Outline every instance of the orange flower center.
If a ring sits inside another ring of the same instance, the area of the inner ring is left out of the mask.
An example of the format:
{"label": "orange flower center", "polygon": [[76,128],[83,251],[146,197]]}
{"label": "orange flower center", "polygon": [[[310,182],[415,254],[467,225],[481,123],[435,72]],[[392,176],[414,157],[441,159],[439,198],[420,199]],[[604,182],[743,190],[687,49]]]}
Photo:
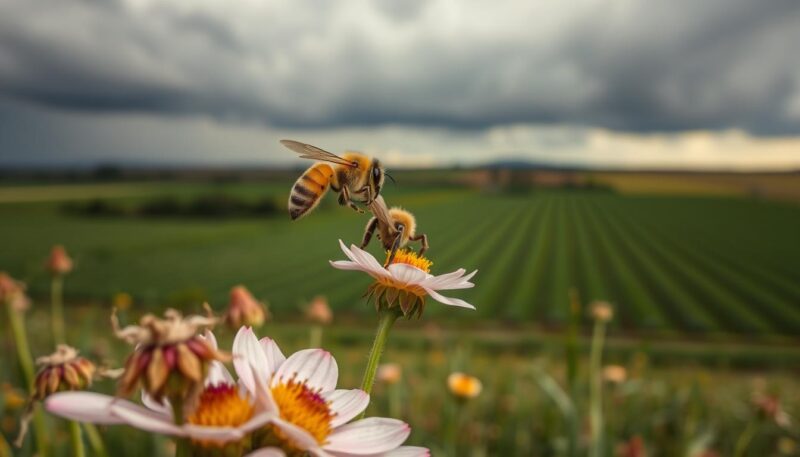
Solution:
{"label": "orange flower center", "polygon": [[280,411],[281,418],[304,429],[314,437],[319,444],[323,444],[331,431],[331,421],[333,414],[327,401],[316,391],[312,390],[304,384],[291,380],[286,383],[282,383],[272,387],[271,391],[274,399]]}
{"label": "orange flower center", "polygon": [[[394,258],[391,263],[394,264],[401,263],[413,266],[427,273],[430,273],[430,268],[433,262],[411,250],[403,249],[399,249],[396,253]],[[387,262],[391,253],[387,251]]]}
{"label": "orange flower center", "polygon": [[237,387],[229,384],[221,384],[219,385],[206,387],[201,394],[195,411],[188,419],[189,423],[197,425],[222,427],[223,426],[236,427],[242,425],[252,418],[254,410],[247,397],[241,396]]}

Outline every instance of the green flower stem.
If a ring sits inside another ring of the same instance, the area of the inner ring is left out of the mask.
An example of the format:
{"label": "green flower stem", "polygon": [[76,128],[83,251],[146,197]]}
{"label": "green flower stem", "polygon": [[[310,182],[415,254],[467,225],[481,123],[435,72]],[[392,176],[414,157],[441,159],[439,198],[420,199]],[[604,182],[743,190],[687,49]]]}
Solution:
{"label": "green flower stem", "polygon": [[310,331],[309,348],[320,348],[322,343],[323,330],[321,325],[313,325]]}
{"label": "green flower stem", "polygon": [[[8,311],[8,316],[17,352],[18,359],[23,374],[27,392],[32,396],[34,387],[35,371],[23,318],[23,313],[15,309],[9,302],[4,305]],[[41,456],[45,457],[49,455],[49,449],[47,439],[47,431],[43,413],[39,404],[33,404],[33,422],[38,453]]]}
{"label": "green flower stem", "polygon": [[[361,389],[370,394],[372,389],[380,360],[390,331],[397,318],[400,316],[399,307],[389,309],[382,309],[379,313],[379,318],[376,336],[369,354],[368,362],[365,371],[361,386]],[[363,412],[360,417],[365,416]]]}
{"label": "green flower stem", "polygon": [[65,343],[65,329],[64,318],[63,295],[63,277],[59,275],[54,275],[51,282],[51,319],[53,335],[56,344],[61,344]]}
{"label": "green flower stem", "polygon": [[604,342],[605,328],[605,322],[599,319],[595,321],[590,357],[590,420],[591,434],[590,457],[602,457],[603,453],[603,425],[602,402],[602,377],[601,372],[602,354]]}
{"label": "green flower stem", "polygon": [[68,424],[70,435],[70,439],[72,450],[72,457],[85,457],[85,453],[84,446],[82,438],[81,427],[79,423],[74,421],[69,421]]}
{"label": "green flower stem", "polygon": [[738,439],[735,445],[734,453],[734,457],[741,457],[746,455],[746,451],[757,432],[758,428],[757,421],[752,419],[747,425],[745,429]]}
{"label": "green flower stem", "polygon": [[97,457],[109,457],[108,451],[106,449],[101,436],[96,426],[90,423],[84,423],[82,425],[90,446],[92,450],[92,454]]}
{"label": "green flower stem", "polygon": [[[172,406],[174,423],[179,426],[182,426],[184,422],[184,410],[183,397],[176,396],[169,399]],[[176,457],[191,457],[191,452],[189,446],[189,440],[186,438],[176,438]]]}
{"label": "green flower stem", "polygon": [[2,433],[0,433],[0,457],[12,457],[11,447],[10,446],[8,442]]}

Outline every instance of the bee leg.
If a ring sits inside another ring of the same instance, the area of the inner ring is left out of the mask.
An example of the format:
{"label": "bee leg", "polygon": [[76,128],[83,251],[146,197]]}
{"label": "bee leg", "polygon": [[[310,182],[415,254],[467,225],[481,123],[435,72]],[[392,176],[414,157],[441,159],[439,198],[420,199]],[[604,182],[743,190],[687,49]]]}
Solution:
{"label": "bee leg", "polygon": [[428,239],[426,234],[421,234],[414,237],[408,238],[413,241],[417,241],[421,240],[421,246],[419,251],[419,255],[423,255],[429,247]]}
{"label": "bee leg", "polygon": [[403,225],[400,225],[397,227],[398,231],[395,237],[390,254],[384,266],[384,268],[391,264],[395,257],[397,252],[400,247],[401,242],[405,228]]}
{"label": "bee leg", "polygon": [[339,195],[338,201],[340,205],[344,206],[348,206],[355,211],[359,213],[364,213],[364,210],[360,209],[354,204],[350,198],[350,194],[347,187],[342,187],[341,193]]}
{"label": "bee leg", "polygon": [[368,186],[364,186],[366,187],[362,188],[362,192],[364,193],[366,202],[366,205],[371,205],[374,199],[372,195],[372,189]]}
{"label": "bee leg", "polygon": [[368,223],[365,230],[360,248],[363,249],[368,245],[375,230],[376,230],[378,223],[377,217],[373,217]]}

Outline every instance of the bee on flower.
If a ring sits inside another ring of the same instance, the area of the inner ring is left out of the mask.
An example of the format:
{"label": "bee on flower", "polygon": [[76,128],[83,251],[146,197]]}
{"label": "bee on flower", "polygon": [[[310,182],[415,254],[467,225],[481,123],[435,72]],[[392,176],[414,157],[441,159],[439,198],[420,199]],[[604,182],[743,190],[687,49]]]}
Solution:
{"label": "bee on flower", "polygon": [[231,289],[229,303],[224,318],[225,321],[229,327],[235,330],[243,326],[261,327],[265,321],[269,318],[269,313],[265,304],[256,300],[247,288],[241,284]]}

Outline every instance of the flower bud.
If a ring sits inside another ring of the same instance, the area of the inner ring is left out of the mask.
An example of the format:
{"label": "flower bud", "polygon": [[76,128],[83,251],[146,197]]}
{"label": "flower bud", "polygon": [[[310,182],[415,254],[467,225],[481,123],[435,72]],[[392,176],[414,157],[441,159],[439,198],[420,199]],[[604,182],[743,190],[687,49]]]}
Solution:
{"label": "flower bud", "polygon": [[245,286],[240,285],[231,289],[228,309],[225,315],[225,320],[229,326],[235,330],[243,326],[257,327],[261,327],[268,317],[268,312],[265,305],[255,299]]}
{"label": "flower bud", "polygon": [[96,370],[95,365],[87,359],[78,356],[78,350],[67,345],[59,344],[55,353],[48,356],[40,357],[35,361],[40,367],[35,378],[33,400],[41,400],[56,392],[72,390],[83,390],[90,386]]}
{"label": "flower bud", "polygon": [[316,296],[309,305],[306,311],[306,317],[313,322],[320,324],[327,325],[331,323],[333,318],[333,313],[329,306],[327,299],[323,296]]}
{"label": "flower bud", "polygon": [[13,308],[18,311],[25,311],[29,306],[30,302],[25,293],[25,285],[21,282],[14,279],[5,272],[0,272],[0,304],[5,304]]}
{"label": "flower bud", "polygon": [[610,321],[613,317],[613,309],[611,305],[607,302],[603,301],[594,301],[590,306],[591,314],[593,318],[597,321],[602,322],[606,322]]}
{"label": "flower bud", "polygon": [[211,361],[227,361],[229,357],[213,348],[199,333],[203,329],[211,327],[217,323],[217,319],[212,317],[195,316],[183,317],[177,310],[166,310],[163,320],[151,314],[143,315],[138,326],[134,325],[120,329],[115,315],[112,316],[112,324],[118,337],[135,346],[134,352],[128,358],[119,381],[118,391],[121,396],[131,395],[139,385],[156,401],[160,402],[165,398],[178,398],[193,401],[200,392]]}
{"label": "flower bud", "polygon": [[608,365],[603,368],[602,372],[602,376],[605,381],[618,384],[624,382],[627,378],[627,371],[625,367],[618,365]]}
{"label": "flower bud", "polygon": [[452,394],[459,399],[465,400],[477,397],[482,392],[482,383],[478,378],[459,372],[455,372],[450,374],[447,381],[448,383],[448,387]]}
{"label": "flower bud", "polygon": [[62,276],[71,272],[73,268],[73,262],[62,245],[55,245],[52,249],[49,257],[45,265],[47,270],[53,276]]}
{"label": "flower bud", "polygon": [[378,367],[377,374],[377,379],[382,382],[391,385],[395,384],[399,382],[402,376],[402,369],[400,365],[395,363],[388,363],[386,364],[382,364]]}

